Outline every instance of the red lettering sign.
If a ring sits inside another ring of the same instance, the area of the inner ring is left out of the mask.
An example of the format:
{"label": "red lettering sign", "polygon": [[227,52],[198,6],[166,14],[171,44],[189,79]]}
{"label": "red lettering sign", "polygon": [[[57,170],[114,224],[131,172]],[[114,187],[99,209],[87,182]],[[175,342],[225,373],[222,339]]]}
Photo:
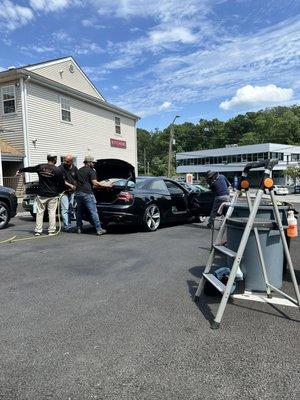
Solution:
{"label": "red lettering sign", "polygon": [[115,147],[119,148],[126,149],[126,141],[110,138],[110,141],[111,147]]}

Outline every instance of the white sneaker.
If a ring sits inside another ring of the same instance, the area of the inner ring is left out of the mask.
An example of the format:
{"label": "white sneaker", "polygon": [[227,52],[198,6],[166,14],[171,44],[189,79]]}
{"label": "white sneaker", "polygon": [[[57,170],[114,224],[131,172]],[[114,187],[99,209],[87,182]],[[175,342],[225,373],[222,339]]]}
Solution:
{"label": "white sneaker", "polygon": [[36,232],[34,232],[34,236],[40,236],[41,234],[42,233]]}
{"label": "white sneaker", "polygon": [[48,236],[52,236],[56,235],[57,232],[48,232]]}

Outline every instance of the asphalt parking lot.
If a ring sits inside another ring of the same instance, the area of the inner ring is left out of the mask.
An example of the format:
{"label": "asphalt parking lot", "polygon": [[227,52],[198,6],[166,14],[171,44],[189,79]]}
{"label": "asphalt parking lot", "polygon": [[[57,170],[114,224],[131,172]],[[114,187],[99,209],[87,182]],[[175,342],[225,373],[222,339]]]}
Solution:
{"label": "asphalt parking lot", "polygon": [[[211,331],[209,321],[219,305],[216,298],[203,297],[198,307],[191,299],[207,258],[210,241],[210,232],[197,223],[165,227],[154,233],[144,233],[124,228],[115,228],[101,238],[88,233],[81,235],[63,233],[55,237],[0,245],[0,325],[1,338],[0,351],[0,399],[7,400],[29,399],[34,400],[55,399],[60,400],[113,399],[212,399],[299,399],[300,357],[299,338],[300,314],[297,308],[272,306],[259,303],[240,301],[228,305],[220,330]],[[15,218],[9,228],[0,232],[0,240],[15,235],[21,237],[31,234],[33,223],[30,217]],[[292,244],[292,255],[300,282],[300,255],[298,251],[300,240],[296,239]],[[288,274],[285,278],[285,288],[292,293]]]}

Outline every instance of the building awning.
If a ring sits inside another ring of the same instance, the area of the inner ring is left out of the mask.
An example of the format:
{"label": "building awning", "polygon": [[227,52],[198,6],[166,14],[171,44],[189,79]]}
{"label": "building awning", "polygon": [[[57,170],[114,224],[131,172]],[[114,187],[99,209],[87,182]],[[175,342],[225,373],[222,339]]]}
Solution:
{"label": "building awning", "polygon": [[2,161],[12,161],[14,162],[23,160],[24,156],[19,150],[15,148],[11,145],[2,139],[0,139],[0,145],[1,157]]}

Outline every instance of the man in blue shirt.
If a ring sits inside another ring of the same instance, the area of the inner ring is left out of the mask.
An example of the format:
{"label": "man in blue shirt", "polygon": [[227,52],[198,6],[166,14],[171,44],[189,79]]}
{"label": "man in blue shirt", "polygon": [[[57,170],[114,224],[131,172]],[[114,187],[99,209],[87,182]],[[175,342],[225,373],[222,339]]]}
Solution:
{"label": "man in blue shirt", "polygon": [[212,209],[207,226],[208,229],[212,228],[214,219],[217,215],[217,211],[222,203],[230,201],[229,191],[228,188],[230,185],[230,183],[224,175],[217,173],[219,172],[208,171],[206,174],[206,180],[209,185],[211,190],[215,193],[215,198]]}

